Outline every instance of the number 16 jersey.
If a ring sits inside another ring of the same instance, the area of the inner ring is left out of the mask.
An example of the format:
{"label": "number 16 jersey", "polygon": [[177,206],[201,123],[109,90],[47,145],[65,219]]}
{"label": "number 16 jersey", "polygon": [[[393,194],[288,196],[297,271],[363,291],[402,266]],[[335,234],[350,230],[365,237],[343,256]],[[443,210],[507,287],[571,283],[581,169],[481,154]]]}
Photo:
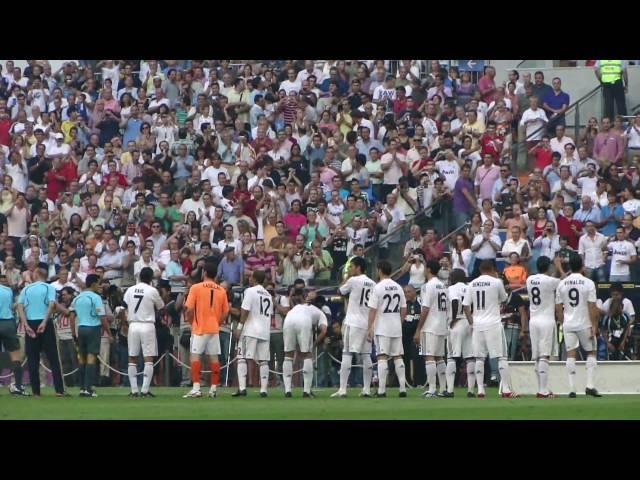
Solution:
{"label": "number 16 jersey", "polygon": [[530,318],[530,322],[536,323],[553,325],[555,322],[555,300],[556,290],[560,281],[559,279],[543,274],[535,274],[526,279],[526,285],[529,300]]}
{"label": "number 16 jersey", "polygon": [[389,278],[385,278],[375,285],[371,294],[368,304],[369,308],[376,309],[376,317],[374,325],[374,334],[393,338],[402,337],[402,325],[400,309],[406,307],[406,298],[402,287],[397,283]]}
{"label": "number 16 jersey", "polygon": [[364,329],[368,329],[368,304],[370,296],[375,284],[368,276],[363,274],[351,277],[339,288],[342,295],[349,295],[347,310],[344,323],[350,326]]}
{"label": "number 16 jersey", "polygon": [[556,304],[562,304],[564,308],[564,313],[563,330],[573,332],[583,330],[591,327],[591,318],[588,303],[595,303],[597,300],[595,283],[581,274],[573,273],[559,282],[556,294]]}
{"label": "number 16 jersey", "polygon": [[508,297],[504,288],[503,282],[495,277],[488,275],[482,275],[470,283],[467,289],[467,293],[463,301],[463,306],[473,306],[473,327],[474,331],[486,331],[497,325],[501,324],[500,304],[506,301]]}
{"label": "number 16 jersey", "polygon": [[439,278],[434,277],[424,284],[421,290],[421,302],[423,308],[429,308],[429,312],[421,331],[430,333],[436,335],[444,336],[448,333],[449,303],[447,289]]}

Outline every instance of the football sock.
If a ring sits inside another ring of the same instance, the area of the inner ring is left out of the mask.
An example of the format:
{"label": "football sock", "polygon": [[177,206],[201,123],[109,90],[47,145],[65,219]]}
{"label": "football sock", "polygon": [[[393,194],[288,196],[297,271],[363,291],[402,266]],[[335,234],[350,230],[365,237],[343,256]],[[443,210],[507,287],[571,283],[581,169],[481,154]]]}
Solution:
{"label": "football sock", "polygon": [[220,382],[220,365],[219,361],[212,361],[210,362],[211,374],[211,387],[216,387]]}
{"label": "football sock", "polygon": [[404,362],[402,358],[396,358],[394,361],[395,372],[398,379],[399,387],[399,392],[406,392],[406,385],[405,366]]}
{"label": "football sock", "polygon": [[20,387],[22,386],[23,376],[23,372],[22,365],[20,361],[13,361],[12,364],[12,369],[14,378],[14,382],[16,386]]}
{"label": "football sock", "polygon": [[567,358],[566,363],[566,367],[568,375],[569,385],[569,392],[575,392],[575,384],[576,366],[576,362],[575,358]]}
{"label": "football sock", "polygon": [[78,370],[79,369],[80,386],[83,391],[87,389],[86,382],[86,364],[79,364]]}
{"label": "football sock", "polygon": [[290,392],[292,387],[293,362],[292,358],[285,357],[282,365],[283,379],[285,388],[285,392]]}
{"label": "football sock", "polygon": [[135,363],[129,363],[128,366],[128,373],[130,384],[132,394],[133,393],[139,393],[137,378],[137,368]]}
{"label": "football sock", "polygon": [[440,388],[440,392],[444,392],[446,389],[446,364],[443,360],[439,360],[436,364],[437,375]]}
{"label": "football sock", "polygon": [[311,392],[311,388],[313,376],[313,362],[311,358],[305,358],[303,364],[303,386],[304,392],[309,393]]}
{"label": "football sock", "polygon": [[428,391],[431,393],[436,393],[436,386],[437,370],[435,361],[426,361],[425,364]]}
{"label": "football sock", "polygon": [[91,364],[89,363],[85,365],[85,389],[88,391],[92,389],[95,384],[97,371],[97,366],[95,363]]}
{"label": "football sock", "polygon": [[539,393],[547,394],[549,393],[548,386],[548,380],[549,360],[545,358],[540,358],[538,361]]}
{"label": "football sock", "polygon": [[154,370],[152,362],[145,362],[144,367],[143,380],[143,384],[141,390],[142,393],[148,393],[153,377]]}
{"label": "football sock", "polygon": [[386,393],[386,384],[388,368],[388,363],[386,359],[384,360],[378,360],[378,372],[379,382],[378,393]]}
{"label": "football sock", "polygon": [[504,393],[511,393],[511,380],[508,362],[505,358],[498,358],[498,366],[500,374],[502,385],[502,389]]}
{"label": "football sock", "polygon": [[534,366],[534,371],[536,376],[537,382],[538,393],[542,393],[541,381],[540,376],[540,360],[536,360]]}
{"label": "football sock", "polygon": [[592,389],[596,387],[594,387],[594,379],[597,363],[596,356],[588,356],[586,362],[586,371],[587,377],[586,388]]}
{"label": "football sock", "polygon": [[343,353],[342,358],[342,362],[340,372],[340,391],[346,392],[348,383],[348,379],[350,374],[352,362],[352,353]]}
{"label": "football sock", "polygon": [[453,393],[455,385],[456,364],[456,360],[452,358],[447,360],[446,369],[446,390]]}
{"label": "football sock", "polygon": [[238,362],[237,367],[238,383],[238,387],[240,391],[246,390],[247,365],[246,360],[244,359],[239,359]]}
{"label": "football sock", "polygon": [[191,362],[191,377],[193,385],[193,390],[199,391],[200,389],[201,365],[201,360],[195,360]]}
{"label": "football sock", "polygon": [[466,365],[467,379],[468,391],[473,392],[475,387],[476,379],[476,370],[475,361],[467,361]]}
{"label": "football sock", "polygon": [[477,358],[475,362],[475,372],[476,380],[478,388],[478,394],[485,394],[484,378],[485,368],[484,358]]}
{"label": "football sock", "polygon": [[260,391],[263,392],[267,392],[268,383],[269,377],[269,366],[267,362],[265,362],[260,364],[259,372],[260,374]]}
{"label": "football sock", "polygon": [[362,392],[370,395],[370,390],[372,377],[373,373],[373,363],[370,354],[367,353],[362,355],[361,354],[363,367],[363,388]]}

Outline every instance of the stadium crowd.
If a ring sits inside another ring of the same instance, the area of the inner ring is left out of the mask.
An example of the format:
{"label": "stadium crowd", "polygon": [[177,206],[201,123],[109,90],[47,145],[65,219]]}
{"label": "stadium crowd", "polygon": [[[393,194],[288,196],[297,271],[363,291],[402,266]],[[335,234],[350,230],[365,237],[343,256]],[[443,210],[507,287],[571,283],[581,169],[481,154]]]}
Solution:
{"label": "stadium crowd", "polygon": [[[204,259],[218,261],[217,279],[229,292],[232,319],[238,317],[243,288],[251,271],[264,270],[278,310],[272,322],[272,369],[283,365],[282,320],[289,306],[287,290],[296,284],[321,288],[342,283],[345,263],[368,250],[394,261],[409,303],[405,350],[408,383],[423,382],[424,370],[411,339],[419,311],[417,294],[424,281],[426,260],[439,259],[441,280],[459,268],[468,279],[477,276],[480,260],[497,260],[511,295],[503,314],[511,359],[527,358],[527,345],[519,324],[525,303],[518,293],[541,255],[553,259],[555,276],[563,276],[572,249],[583,256],[588,276],[597,281],[627,282],[638,280],[637,248],[640,244],[640,114],[630,119],[619,115],[590,119],[578,139],[565,130],[565,112],[574,99],[562,89],[562,79],[511,71],[507,82],[498,85],[491,65],[479,76],[432,61],[269,61],[232,65],[226,60],[111,60],[68,62],[55,72],[48,61],[29,60],[24,72],[9,60],[0,71],[0,282],[17,293],[34,280],[34,271],[42,266],[59,296],[56,326],[64,372],[73,371],[77,361],[67,309],[89,273],[99,275],[110,327],[102,333],[102,384],[128,384],[127,376],[112,375],[109,369],[127,370],[127,328],[122,300],[124,290],[138,282],[141,268],[151,267],[165,305],[157,319],[159,351],[180,350],[182,360],[188,358],[189,328],[180,315],[188,288],[201,278]],[[603,317],[603,356],[620,359],[636,355],[629,342],[633,317],[619,298]],[[337,359],[342,351],[340,319],[325,305],[325,311],[334,315],[321,350]],[[156,366],[156,383],[189,383],[188,372],[169,361]],[[326,354],[318,364],[321,385],[336,384],[338,363]],[[517,150],[526,144],[527,171],[516,171]],[[223,364],[232,341],[229,328],[222,328]]]}

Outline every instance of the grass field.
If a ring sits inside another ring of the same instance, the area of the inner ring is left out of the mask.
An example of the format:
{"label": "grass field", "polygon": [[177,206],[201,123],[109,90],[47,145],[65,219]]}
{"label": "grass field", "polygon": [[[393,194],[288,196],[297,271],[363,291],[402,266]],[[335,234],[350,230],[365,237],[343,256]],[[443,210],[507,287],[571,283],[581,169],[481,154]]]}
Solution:
{"label": "grass field", "polygon": [[389,389],[387,399],[362,399],[357,396],[359,389],[352,389],[346,399],[328,398],[334,390],[324,389],[316,391],[316,399],[302,399],[300,389],[294,390],[294,398],[284,398],[281,389],[271,389],[268,398],[259,398],[257,389],[248,388],[248,396],[243,398],[231,398],[232,389],[219,389],[218,398],[182,399],[188,388],[155,388],[156,398],[128,398],[128,388],[100,388],[98,398],[79,398],[77,389],[70,389],[73,398],[54,398],[52,389],[47,388],[41,398],[11,397],[6,389],[0,390],[0,419],[67,420],[108,420],[112,419],[139,420],[175,419],[186,420],[324,420],[426,420],[517,419],[524,420],[547,419],[557,420],[640,419],[640,397],[632,395],[607,395],[599,399],[580,395],[576,398],[537,399],[533,397],[524,397],[517,399],[498,399],[496,389],[488,389],[486,399],[466,399],[464,389],[456,390],[456,398],[422,399],[418,390],[410,390],[408,398],[397,398],[397,389]]}

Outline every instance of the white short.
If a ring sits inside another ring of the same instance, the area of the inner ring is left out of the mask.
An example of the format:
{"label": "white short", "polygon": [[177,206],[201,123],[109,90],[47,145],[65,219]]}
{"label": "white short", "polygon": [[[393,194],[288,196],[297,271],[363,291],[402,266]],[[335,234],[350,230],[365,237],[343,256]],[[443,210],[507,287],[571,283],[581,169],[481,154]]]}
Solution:
{"label": "white short", "polygon": [[443,335],[436,335],[432,333],[428,332],[421,332],[420,339],[420,348],[419,355],[425,356],[444,357],[445,353],[445,345],[447,336]]}
{"label": "white short", "polygon": [[466,319],[461,319],[456,321],[452,328],[449,329],[449,333],[447,339],[447,354],[448,358],[469,358],[473,357],[472,340],[472,328]]}
{"label": "white short", "polygon": [[533,321],[529,323],[531,345],[532,359],[536,360],[542,357],[554,357],[558,355],[558,348],[556,326],[555,322],[537,322]]}
{"label": "white short", "polygon": [[343,334],[343,353],[359,353],[370,354],[372,350],[371,342],[367,338],[367,330],[345,324]]}
{"label": "white short", "polygon": [[579,331],[565,331],[564,335],[566,350],[568,351],[576,349],[580,346],[587,352],[592,352],[597,350],[596,338],[591,337],[591,328],[587,328]]}
{"label": "white short", "polygon": [[155,324],[150,322],[133,322],[129,325],[128,336],[128,346],[129,356],[136,357],[142,352],[144,357],[154,357],[158,355],[157,340],[155,326]]}
{"label": "white short", "polygon": [[308,325],[303,325],[295,323],[287,323],[283,329],[284,351],[287,352],[294,352],[298,346],[300,353],[307,353],[312,352],[313,346],[313,337],[312,332]]}
{"label": "white short", "polygon": [[219,337],[219,334],[201,334],[203,335],[192,334],[190,341],[190,353],[198,355],[204,354],[211,355],[221,355],[221,349]]}
{"label": "white short", "polygon": [[507,357],[507,345],[503,325],[500,323],[487,330],[479,331],[474,329],[472,335],[472,347],[473,353],[476,358],[486,358],[487,354],[491,358]]}
{"label": "white short", "polygon": [[242,335],[239,340],[238,345],[238,359],[250,359],[256,361],[270,361],[270,340],[264,340],[252,337]]}
{"label": "white short", "polygon": [[391,357],[403,356],[404,352],[402,341],[402,337],[391,337],[380,335],[375,335],[376,355],[385,355]]}

